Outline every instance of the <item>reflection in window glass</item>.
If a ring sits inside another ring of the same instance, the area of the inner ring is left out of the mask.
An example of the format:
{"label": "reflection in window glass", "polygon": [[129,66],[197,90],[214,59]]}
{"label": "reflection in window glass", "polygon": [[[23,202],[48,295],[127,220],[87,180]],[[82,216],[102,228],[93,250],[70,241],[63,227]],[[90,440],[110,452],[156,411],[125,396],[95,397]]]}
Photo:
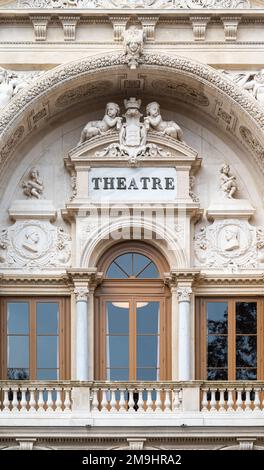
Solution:
{"label": "reflection in window glass", "polygon": [[45,368],[49,369],[58,367],[58,336],[49,336],[37,336],[37,368]]}
{"label": "reflection in window glass", "polygon": [[257,306],[256,302],[236,302],[236,380],[253,380],[257,378]]}
{"label": "reflection in window glass", "polygon": [[128,334],[129,330],[129,302],[106,302],[107,312],[107,334]]}
{"label": "reflection in window glass", "polygon": [[58,303],[48,302],[46,303],[37,303],[37,334],[51,334],[58,335],[58,319],[59,307]]}
{"label": "reflection in window glass", "polygon": [[158,380],[159,372],[159,320],[160,302],[145,302],[143,301],[136,304],[137,308],[136,312],[137,314],[136,320],[137,326],[136,348],[137,368],[137,380]]}
{"label": "reflection in window glass", "polygon": [[29,336],[8,336],[7,341],[7,368],[29,368]]}
{"label": "reflection in window glass", "polygon": [[106,350],[107,372],[107,378],[110,380],[128,380],[129,376],[128,374],[129,366],[129,303],[116,301],[117,302],[106,302]]}
{"label": "reflection in window glass", "polygon": [[7,307],[7,335],[16,334],[22,334],[27,335],[29,328],[29,308],[28,303],[22,302],[8,302]]}
{"label": "reflection in window glass", "polygon": [[207,307],[206,311],[207,319],[207,380],[227,380],[228,351],[228,306],[227,302],[207,302]]}

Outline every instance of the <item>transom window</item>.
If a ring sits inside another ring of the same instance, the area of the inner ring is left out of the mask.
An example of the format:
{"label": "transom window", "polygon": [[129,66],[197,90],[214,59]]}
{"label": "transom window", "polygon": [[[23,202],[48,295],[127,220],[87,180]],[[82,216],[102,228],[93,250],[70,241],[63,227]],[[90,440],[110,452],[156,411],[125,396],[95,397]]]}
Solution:
{"label": "transom window", "polygon": [[66,300],[62,299],[2,299],[1,317],[2,345],[1,355],[2,357],[1,366],[1,375],[4,379],[13,380],[57,380],[63,378],[67,378],[68,373],[69,361],[66,352],[66,342],[69,331],[69,324],[66,324]]}
{"label": "transom window", "polygon": [[200,370],[200,378],[211,380],[263,380],[264,372],[263,368],[264,350],[263,325],[264,325],[263,304],[263,300],[253,299],[210,299],[201,301],[201,314],[197,322],[197,351],[200,351],[200,363],[197,364],[197,369]]}
{"label": "transom window", "polygon": [[159,273],[157,268],[154,262],[146,256],[136,253],[130,252],[132,253],[126,253],[119,256],[111,263],[107,271],[106,277],[114,279],[136,278],[140,279],[153,278],[159,278]]}

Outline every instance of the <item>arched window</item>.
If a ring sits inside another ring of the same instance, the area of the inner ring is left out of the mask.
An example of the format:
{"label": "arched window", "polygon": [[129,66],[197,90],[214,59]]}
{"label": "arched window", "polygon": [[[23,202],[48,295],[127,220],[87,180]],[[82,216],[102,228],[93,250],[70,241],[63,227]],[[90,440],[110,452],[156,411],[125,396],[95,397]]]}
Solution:
{"label": "arched window", "polygon": [[163,273],[169,270],[167,264],[159,252],[142,243],[124,243],[119,246],[106,252],[98,264],[98,269],[104,273],[103,281],[95,293],[96,308],[95,323],[95,336],[96,340],[95,357],[95,366],[96,378],[100,380],[121,381],[139,380],[144,381],[170,380],[170,292],[164,281]]}

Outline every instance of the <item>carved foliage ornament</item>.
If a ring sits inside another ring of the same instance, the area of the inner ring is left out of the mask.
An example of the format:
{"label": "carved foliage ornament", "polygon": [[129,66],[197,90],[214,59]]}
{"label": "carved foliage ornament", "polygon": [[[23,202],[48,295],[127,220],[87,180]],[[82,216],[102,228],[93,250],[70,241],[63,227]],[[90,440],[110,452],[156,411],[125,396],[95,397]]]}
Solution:
{"label": "carved foliage ornament", "polygon": [[192,291],[191,287],[178,287],[177,289],[177,293],[179,301],[180,302],[190,302],[191,298]]}
{"label": "carved foliage ornament", "polygon": [[166,95],[175,96],[180,99],[184,99],[185,101],[189,101],[193,104],[206,107],[210,104],[208,99],[206,95],[201,91],[183,83],[179,83],[175,81],[159,79],[152,81],[152,88],[156,90],[158,89],[161,93]]}
{"label": "carved foliage ornament", "polygon": [[87,287],[81,286],[79,287],[75,287],[74,291],[75,297],[77,302],[82,301],[88,302],[87,301],[87,297],[89,293],[89,291]]}
{"label": "carved foliage ornament", "polygon": [[182,9],[217,8],[245,8],[250,7],[249,0],[18,0],[17,5],[18,8],[60,8],[67,9],[71,8],[80,9],[85,8],[89,9],[100,8],[114,8],[135,9],[139,8],[152,9],[158,8],[175,9]]}
{"label": "carved foliage ornament", "polygon": [[0,266],[4,267],[21,268],[38,268],[42,269],[46,267],[60,267],[68,264],[71,256],[71,238],[62,227],[55,227],[48,222],[31,220],[29,221],[21,221],[17,222],[11,227],[4,229],[0,232]]}

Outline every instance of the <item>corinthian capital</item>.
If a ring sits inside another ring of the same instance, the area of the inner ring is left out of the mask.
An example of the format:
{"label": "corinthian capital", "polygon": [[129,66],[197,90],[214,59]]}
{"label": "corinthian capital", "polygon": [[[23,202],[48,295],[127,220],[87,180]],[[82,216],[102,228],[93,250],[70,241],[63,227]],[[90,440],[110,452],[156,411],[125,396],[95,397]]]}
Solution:
{"label": "corinthian capital", "polygon": [[190,297],[192,293],[192,291],[191,287],[178,287],[177,289],[177,293],[179,301],[180,302],[190,302]]}
{"label": "corinthian capital", "polygon": [[74,292],[77,303],[79,301],[87,301],[87,297],[89,293],[89,289],[87,287],[81,286],[83,287],[75,287]]}

